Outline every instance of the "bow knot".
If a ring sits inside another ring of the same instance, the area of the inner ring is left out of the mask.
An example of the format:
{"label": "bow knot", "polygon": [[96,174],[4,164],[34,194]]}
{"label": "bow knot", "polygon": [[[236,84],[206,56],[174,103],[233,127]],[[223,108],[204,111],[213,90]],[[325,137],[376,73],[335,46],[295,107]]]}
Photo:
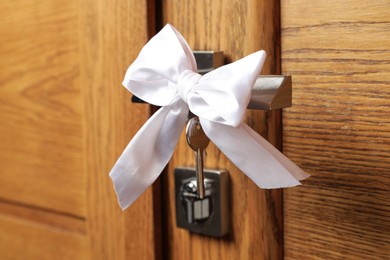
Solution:
{"label": "bow knot", "polygon": [[198,83],[202,76],[200,74],[196,73],[191,70],[185,70],[179,75],[177,86],[180,97],[182,98],[185,103],[189,103],[188,102],[187,96],[194,86]]}
{"label": "bow knot", "polygon": [[189,109],[200,118],[200,122],[205,133],[216,146],[240,169],[260,187],[265,188],[278,188],[298,185],[300,180],[308,176],[275,148],[243,122],[245,111],[249,101],[252,88],[265,60],[265,51],[259,51],[233,63],[221,67],[202,76],[196,73],[196,62],[190,48],[180,33],[172,26],[168,24],[144,46],[137,58],[127,71],[123,84],[131,92],[142,99],[154,105],[162,106],[142,127],[127,146],[110,173],[120,205],[124,209],[137,199],[158,177],[170,159],[184,127]]}

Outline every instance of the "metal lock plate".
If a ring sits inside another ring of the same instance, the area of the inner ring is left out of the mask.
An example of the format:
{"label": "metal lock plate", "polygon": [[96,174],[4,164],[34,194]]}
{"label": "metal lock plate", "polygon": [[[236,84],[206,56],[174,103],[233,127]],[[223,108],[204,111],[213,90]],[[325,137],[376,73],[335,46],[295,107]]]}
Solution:
{"label": "metal lock plate", "polygon": [[229,233],[230,224],[228,174],[226,170],[204,170],[205,178],[205,199],[198,198],[196,194],[197,189],[196,185],[195,168],[175,168],[175,187],[176,213],[177,227],[187,229],[192,232],[217,237],[221,237]]}

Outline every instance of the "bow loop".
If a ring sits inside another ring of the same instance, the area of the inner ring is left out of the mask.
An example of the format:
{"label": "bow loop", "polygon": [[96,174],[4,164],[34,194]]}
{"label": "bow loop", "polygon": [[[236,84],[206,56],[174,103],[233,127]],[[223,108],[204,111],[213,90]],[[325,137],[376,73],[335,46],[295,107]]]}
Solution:
{"label": "bow loop", "polygon": [[187,96],[192,89],[193,91],[194,86],[198,83],[202,76],[201,75],[190,70],[186,70],[180,74],[177,85],[178,91],[180,96],[184,101],[184,102],[188,103],[187,98]]}
{"label": "bow loop", "polygon": [[258,51],[239,60],[230,64],[218,68],[204,75],[200,80],[196,87],[196,91],[194,91],[187,97],[190,110],[195,114],[202,118],[215,122],[236,127],[240,125],[244,119],[246,109],[250,100],[252,88],[260,72],[265,60],[266,55],[265,51]]}
{"label": "bow loop", "polygon": [[131,66],[127,70],[123,83],[126,88],[135,95],[147,102],[159,106],[165,106],[170,104],[177,99],[178,95],[177,88],[178,79],[182,72],[188,70],[197,71],[196,61],[190,48],[181,34],[171,25],[167,24],[160,32],[150,39],[150,41],[143,47],[138,56]]}

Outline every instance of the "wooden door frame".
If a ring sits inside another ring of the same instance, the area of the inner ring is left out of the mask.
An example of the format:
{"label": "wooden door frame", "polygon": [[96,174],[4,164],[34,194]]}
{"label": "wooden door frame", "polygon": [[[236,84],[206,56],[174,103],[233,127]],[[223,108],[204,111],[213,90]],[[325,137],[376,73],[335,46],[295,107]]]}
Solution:
{"label": "wooden door frame", "polygon": [[89,238],[92,255],[91,259],[160,259],[162,254],[161,242],[162,238],[161,229],[161,204],[159,200],[160,187],[159,180],[151,187],[128,209],[123,213],[119,207],[112,183],[108,174],[117,159],[129,141],[148,118],[151,113],[149,106],[130,103],[131,94],[120,85],[127,68],[136,57],[140,50],[150,37],[155,34],[155,2],[150,0],[116,0],[108,2],[104,0],[88,0],[80,2],[80,26],[81,82],[83,93],[83,101],[84,117],[83,122],[85,154],[85,171],[87,175],[88,210],[87,221],[87,234]]}

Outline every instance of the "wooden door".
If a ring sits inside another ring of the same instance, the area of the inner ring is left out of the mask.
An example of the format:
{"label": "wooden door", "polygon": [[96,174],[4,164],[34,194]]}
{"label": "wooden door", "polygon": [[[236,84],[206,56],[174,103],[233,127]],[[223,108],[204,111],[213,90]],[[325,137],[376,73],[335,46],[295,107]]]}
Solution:
{"label": "wooden door", "polygon": [[[166,173],[163,177],[163,188],[165,193],[163,210],[164,214],[164,234],[166,238],[164,246],[164,255],[166,259],[282,259],[282,199],[280,190],[261,190],[241,172],[211,143],[207,149],[207,156],[204,167],[214,169],[225,169],[229,172],[231,201],[231,233],[225,238],[217,239],[190,233],[186,230],[176,228],[173,169],[178,166],[194,166],[194,156],[192,150],[188,147],[183,133]],[[203,1],[189,1],[167,0],[163,2],[163,10],[162,23],[172,23],[183,35],[187,40],[191,48],[195,50],[220,50],[224,52],[226,64],[259,50],[264,49],[267,53],[266,63],[262,71],[263,74],[279,74],[279,6],[278,1],[249,0]],[[280,149],[280,111],[267,112],[261,111],[247,111],[246,122]]]}
{"label": "wooden door", "polygon": [[165,196],[165,235],[168,239],[164,247],[166,259],[384,259],[388,259],[390,255],[390,145],[389,141],[390,125],[389,89],[390,81],[390,1],[312,1],[304,0],[296,1],[284,0],[280,2],[281,30],[279,34],[279,3],[270,1],[199,1],[195,2],[168,0],[163,2],[163,22],[171,22],[180,30],[194,49],[223,49],[229,62],[260,48],[265,49],[269,55],[268,63],[263,73],[279,73],[279,35],[281,38],[281,62],[282,72],[293,76],[293,106],[285,110],[283,117],[283,138],[279,138],[277,129],[279,123],[277,115],[249,111],[247,119],[253,127],[276,144],[283,139],[283,149],[287,156],[312,175],[303,186],[284,190],[283,203],[280,199],[280,191],[268,192],[259,190],[227,161],[215,147],[208,148],[207,168],[228,168],[232,182],[232,234],[224,239],[214,239],[191,234],[175,227],[172,170],[178,165],[193,165],[191,153],[182,139],[164,178]]}
{"label": "wooden door", "polygon": [[[220,257],[277,259],[281,257],[281,191],[261,191],[241,173],[214,147],[210,147],[206,167],[227,169],[232,177],[233,229],[228,239],[217,240],[191,234],[176,228],[174,215],[172,170],[179,165],[193,165],[193,154],[182,139],[165,175],[124,213],[120,212],[107,174],[128,141],[148,117],[148,105],[134,105],[129,102],[130,95],[120,85],[124,72],[149,37],[166,22],[171,22],[184,34],[193,49],[224,50],[227,63],[264,48],[269,54],[263,73],[278,73],[279,37],[279,9],[277,1],[219,1],[205,2],[157,1],[157,13],[153,1],[96,0],[80,1],[18,1],[0,4],[3,20],[0,27],[3,36],[0,46],[2,56],[1,85],[1,157],[2,162],[0,199],[1,243],[0,257],[7,259],[131,259]],[[280,111],[269,113],[251,111],[247,115],[248,123],[276,145],[280,146]]]}
{"label": "wooden door", "polygon": [[0,204],[0,259],[133,259],[138,258],[153,259],[156,253],[154,246],[156,241],[153,211],[152,189],[148,190],[126,213],[122,213],[117,204],[111,182],[107,175],[114,162],[130,138],[148,117],[148,106],[134,106],[129,102],[131,95],[121,87],[122,77],[128,65],[135,57],[154,29],[153,19],[147,17],[154,17],[154,4],[147,1],[116,0],[112,1],[94,0],[88,1],[68,0],[64,1],[42,0],[0,1]]}
{"label": "wooden door", "polygon": [[283,119],[283,144],[285,154],[312,175],[302,187],[285,190],[284,195],[284,223],[285,259],[389,259],[390,251],[390,74],[390,2],[358,0],[348,1],[325,1],[281,0],[282,48],[282,72],[294,75],[293,106],[285,111]]}
{"label": "wooden door", "polygon": [[[307,0],[292,1],[240,0],[185,1],[173,0],[154,1],[150,0],[17,0],[0,2],[0,167],[0,259],[300,259],[385,259],[389,255],[390,233],[389,171],[390,167],[389,122],[389,40],[390,4],[386,1],[319,1],[314,4]],[[280,149],[283,143],[285,154],[313,176],[303,186],[286,190],[263,191],[259,189],[235,167],[212,144],[208,149],[206,167],[228,169],[230,178],[232,229],[230,235],[220,240],[190,233],[176,227],[175,213],[173,171],[176,166],[194,166],[193,154],[182,137],[170,163],[160,179],[125,212],[121,212],[107,174],[127,143],[146,120],[151,110],[148,105],[129,103],[131,95],[120,86],[124,72],[149,38],[168,21],[178,28],[194,50],[222,50],[225,54],[225,62],[229,63],[259,49],[266,49],[268,56],[262,74],[284,73],[293,75],[293,107],[283,112],[283,137],[281,126],[281,111],[248,111],[246,122]]]}

